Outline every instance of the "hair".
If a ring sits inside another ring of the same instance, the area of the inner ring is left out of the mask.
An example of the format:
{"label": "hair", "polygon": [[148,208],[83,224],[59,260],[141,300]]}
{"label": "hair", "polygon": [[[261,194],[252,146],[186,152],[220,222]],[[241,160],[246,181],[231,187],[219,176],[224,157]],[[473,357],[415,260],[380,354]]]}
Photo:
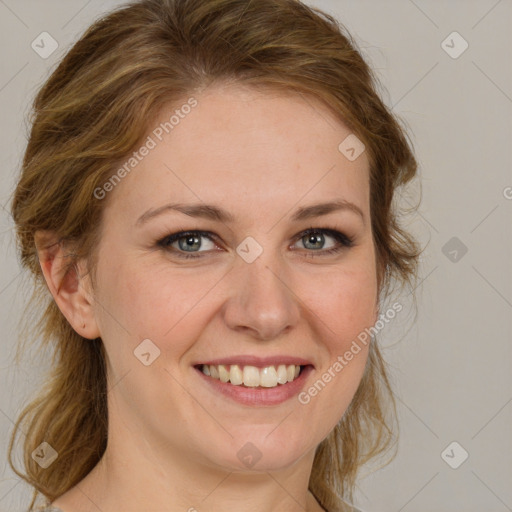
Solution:
{"label": "hair", "polygon": [[[406,130],[378,96],[379,83],[348,31],[329,14],[295,0],[140,0],[122,6],[96,20],[66,54],[38,92],[32,107],[29,137],[11,206],[19,258],[33,279],[33,293],[27,305],[40,315],[38,321],[26,319],[18,341],[37,340],[40,347],[52,348],[53,366],[37,398],[24,408],[17,419],[9,444],[9,463],[14,472],[34,488],[30,511],[40,493],[52,502],[83,479],[100,460],[107,446],[108,415],[105,352],[101,338],[85,339],[72,328],[53,299],[45,283],[35,244],[35,233],[41,229],[56,233],[60,243],[71,246],[67,270],[73,270],[82,258],[94,279],[105,201],[95,199],[94,191],[108,180],[119,161],[123,161],[150,130],[152,122],[163,108],[215,83],[236,83],[318,99],[364,143],[370,166],[370,207],[380,297],[389,293],[392,284],[410,285],[416,277],[420,250],[414,237],[401,227],[400,212],[394,201],[398,189],[416,177],[417,165]],[[362,465],[397,444],[390,421],[396,421],[396,407],[385,364],[375,339],[371,341],[365,371],[351,403],[337,425],[317,447],[308,488],[323,507],[329,511],[346,510],[346,499],[351,502],[357,474]],[[57,450],[58,458],[45,470],[30,455],[44,440]],[[12,455],[18,429],[24,433],[23,452],[24,474],[13,466]]]}

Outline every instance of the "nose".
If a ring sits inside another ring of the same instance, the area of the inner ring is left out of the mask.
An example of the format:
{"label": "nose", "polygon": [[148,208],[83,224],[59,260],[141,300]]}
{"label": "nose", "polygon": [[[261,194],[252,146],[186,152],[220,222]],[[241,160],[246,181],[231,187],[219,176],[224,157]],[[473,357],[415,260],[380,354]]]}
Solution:
{"label": "nose", "polygon": [[238,267],[231,272],[230,288],[231,293],[224,306],[224,319],[228,327],[236,331],[248,333],[255,338],[262,340],[269,340],[277,338],[285,332],[295,327],[300,319],[300,311],[297,293],[294,289],[288,274],[283,267],[270,258],[262,258],[265,253],[250,264],[243,261],[238,261]]}

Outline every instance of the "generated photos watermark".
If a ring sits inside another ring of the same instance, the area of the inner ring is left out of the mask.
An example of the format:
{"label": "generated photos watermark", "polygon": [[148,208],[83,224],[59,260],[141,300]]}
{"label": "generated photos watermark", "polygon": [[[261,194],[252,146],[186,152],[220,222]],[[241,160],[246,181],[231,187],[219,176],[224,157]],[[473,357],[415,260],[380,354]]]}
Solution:
{"label": "generated photos watermark", "polygon": [[368,344],[369,340],[384,328],[403,308],[402,304],[396,302],[384,313],[379,316],[379,320],[370,328],[365,328],[362,332],[358,334],[357,339],[353,340],[349,350],[345,351],[343,355],[338,355],[335,361],[320,377],[315,383],[306,390],[298,394],[298,399],[301,404],[305,405],[310,402],[312,397],[316,396],[320,391],[324,389],[327,384],[348,365],[351,360],[363,349],[359,343],[365,346]]}

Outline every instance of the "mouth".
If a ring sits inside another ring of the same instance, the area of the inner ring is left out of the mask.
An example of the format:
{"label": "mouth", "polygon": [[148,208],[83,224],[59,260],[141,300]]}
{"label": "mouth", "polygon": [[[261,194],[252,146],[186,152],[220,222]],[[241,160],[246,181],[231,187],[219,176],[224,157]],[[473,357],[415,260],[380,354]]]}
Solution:
{"label": "mouth", "polygon": [[313,366],[311,365],[279,364],[260,367],[250,365],[232,364],[198,364],[193,367],[205,375],[223,383],[244,388],[274,388],[285,385],[294,381],[300,377],[306,368]]}
{"label": "mouth", "polygon": [[266,362],[258,366],[246,364],[193,364],[194,370],[209,391],[214,393],[214,396],[222,396],[241,405],[253,407],[278,406],[290,400],[297,395],[304,389],[314,368],[313,364],[283,364],[290,363],[289,357],[287,361],[280,361],[280,364],[270,365]]}

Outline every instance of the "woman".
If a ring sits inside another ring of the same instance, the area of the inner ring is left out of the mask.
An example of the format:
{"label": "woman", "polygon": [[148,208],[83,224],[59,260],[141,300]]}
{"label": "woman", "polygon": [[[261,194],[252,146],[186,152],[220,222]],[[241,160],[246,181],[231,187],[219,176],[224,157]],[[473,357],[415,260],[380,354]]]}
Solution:
{"label": "woman", "polygon": [[24,429],[25,474],[13,469],[35,488],[32,510],[40,493],[49,509],[66,512],[158,510],[163,512],[231,510],[332,511],[357,510],[350,505],[358,469],[366,461],[386,451],[394,441],[386,411],[395,410],[384,365],[374,335],[392,282],[412,283],[420,250],[412,237],[400,227],[392,202],[395,190],[415,177],[416,162],[405,132],[377,95],[375,79],[347,32],[330,16],[294,0],[141,0],[120,8],[94,23],[72,48],[35,98],[33,124],[12,206],[22,263],[33,273],[46,309],[33,332],[56,351],[55,365],[41,397],[23,411],[16,426]]}

